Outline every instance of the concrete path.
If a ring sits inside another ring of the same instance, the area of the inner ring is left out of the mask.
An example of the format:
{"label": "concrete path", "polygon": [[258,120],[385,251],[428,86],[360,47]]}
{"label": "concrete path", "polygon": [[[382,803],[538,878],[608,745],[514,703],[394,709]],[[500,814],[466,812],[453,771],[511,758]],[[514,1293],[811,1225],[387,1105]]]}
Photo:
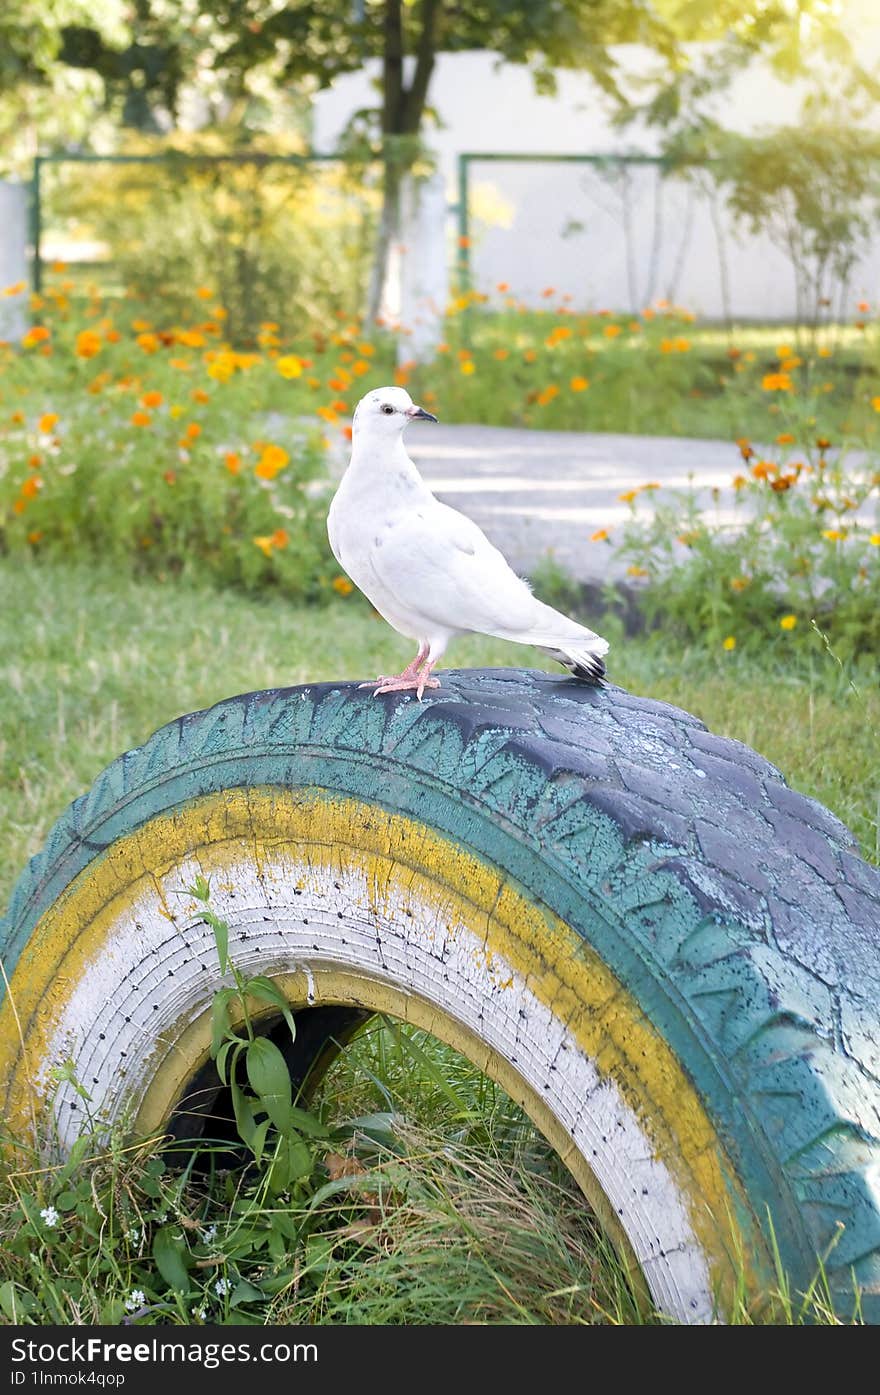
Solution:
{"label": "concrete path", "polygon": [[[691,477],[705,490],[705,506],[710,506],[712,485],[728,489],[741,464],[735,444],[722,441],[556,432],[476,426],[413,423],[407,431],[407,447],[429,485],[440,498],[473,518],[520,572],[527,574],[549,553],[573,578],[593,584],[624,572],[612,546],[589,542],[594,531],[606,527],[613,538],[631,511],[618,495],[639,485],[655,481],[665,488],[686,488]],[[648,507],[655,496],[651,491],[639,507]]]}

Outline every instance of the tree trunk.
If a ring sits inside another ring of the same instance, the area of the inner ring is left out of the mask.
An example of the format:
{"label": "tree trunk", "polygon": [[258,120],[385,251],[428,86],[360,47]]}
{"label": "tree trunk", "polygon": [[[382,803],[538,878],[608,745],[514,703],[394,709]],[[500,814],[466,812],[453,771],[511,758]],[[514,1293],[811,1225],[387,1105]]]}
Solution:
{"label": "tree trunk", "polygon": [[367,306],[368,321],[373,323],[379,314],[385,297],[392,260],[391,253],[395,242],[400,240],[401,191],[404,178],[409,172],[417,155],[417,142],[436,56],[439,20],[443,10],[443,0],[422,0],[419,13],[420,29],[416,46],[416,66],[410,86],[405,88],[403,77],[404,40],[401,0],[386,0],[384,20],[382,135],[382,204]]}

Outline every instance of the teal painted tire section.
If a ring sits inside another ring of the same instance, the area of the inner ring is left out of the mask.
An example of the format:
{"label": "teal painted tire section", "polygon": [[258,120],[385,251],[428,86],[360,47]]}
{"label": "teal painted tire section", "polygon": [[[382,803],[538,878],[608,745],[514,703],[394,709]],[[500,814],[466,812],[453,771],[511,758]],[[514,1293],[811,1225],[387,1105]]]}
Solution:
{"label": "teal painted tire section", "polygon": [[0,945],[9,978],[44,916],[95,861],[151,820],[219,792],[244,789],[325,790],[417,821],[508,876],[575,932],[634,998],[646,1021],[670,1048],[710,1119],[769,1251],[775,1243],[795,1287],[807,1287],[822,1256],[838,1310],[851,1311],[855,1284],[865,1319],[880,1322],[880,874],[862,860],[847,829],[823,807],[790,789],[776,768],[745,746],[710,733],[698,719],[669,705],[528,670],[442,673],[442,686],[419,703],[406,693],[376,698],[344,683],[247,694],[173,723],[112,764],[60,820],[21,879],[0,929]]}

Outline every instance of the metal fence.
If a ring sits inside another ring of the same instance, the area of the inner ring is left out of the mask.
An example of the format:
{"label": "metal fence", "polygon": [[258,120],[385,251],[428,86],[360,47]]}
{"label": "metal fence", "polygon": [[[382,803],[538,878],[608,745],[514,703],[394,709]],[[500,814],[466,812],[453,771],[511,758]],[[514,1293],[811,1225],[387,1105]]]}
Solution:
{"label": "metal fence", "polygon": [[458,274],[460,282],[497,299],[496,285],[508,283],[521,302],[540,306],[543,293],[551,287],[581,310],[606,309],[634,313],[659,299],[682,305],[710,320],[791,321],[806,318],[846,318],[860,298],[874,299],[880,276],[880,236],[864,249],[845,282],[815,290],[816,305],[805,306],[803,267],[799,275],[784,240],[766,230],[752,232],[733,216],[707,165],[676,170],[654,155],[556,154],[465,152],[458,157]]}

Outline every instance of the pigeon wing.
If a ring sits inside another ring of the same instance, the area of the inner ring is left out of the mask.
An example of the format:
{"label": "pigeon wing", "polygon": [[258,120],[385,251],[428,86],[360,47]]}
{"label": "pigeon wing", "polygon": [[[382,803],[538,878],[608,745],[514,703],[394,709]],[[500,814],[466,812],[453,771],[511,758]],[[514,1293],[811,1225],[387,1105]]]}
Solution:
{"label": "pigeon wing", "polygon": [[430,504],[408,513],[383,534],[381,545],[373,550],[371,561],[381,582],[408,611],[417,613],[429,623],[448,629],[502,635],[527,631],[534,625],[539,605],[525,582],[516,574],[475,523],[448,506],[433,500]]}

